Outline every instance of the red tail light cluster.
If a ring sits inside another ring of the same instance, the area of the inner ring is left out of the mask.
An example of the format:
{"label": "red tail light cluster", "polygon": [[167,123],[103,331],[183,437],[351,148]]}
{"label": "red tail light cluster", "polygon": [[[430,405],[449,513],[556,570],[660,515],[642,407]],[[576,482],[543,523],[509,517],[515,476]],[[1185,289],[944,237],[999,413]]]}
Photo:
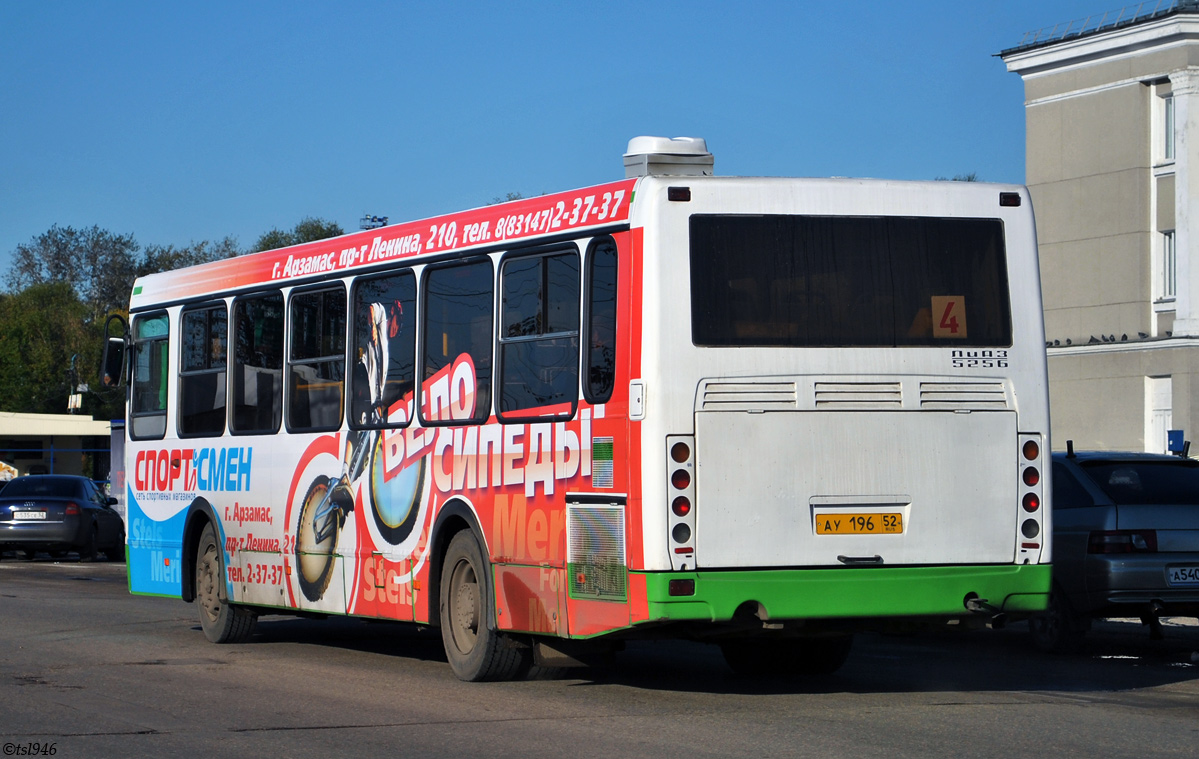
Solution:
{"label": "red tail light cluster", "polygon": [[73,502],[68,502],[65,507],[65,515],[77,515],[80,513],[80,509],[78,505]]}
{"label": "red tail light cluster", "polygon": [[1155,553],[1158,549],[1156,530],[1138,530],[1136,531],[1094,531],[1090,533],[1088,544],[1088,553],[1093,554]]}
{"label": "red tail light cluster", "polygon": [[1041,548],[1043,540],[1043,512],[1044,480],[1042,470],[1046,464],[1042,458],[1041,435],[1032,433],[1020,434],[1019,441],[1018,467],[1019,477],[1018,493],[1021,517],[1018,528],[1019,563],[1034,563],[1040,560]]}
{"label": "red tail light cluster", "polygon": [[668,473],[667,500],[670,505],[668,516],[670,549],[673,568],[679,570],[694,569],[695,539],[695,467],[694,438],[690,436],[672,436],[667,439],[667,467]]}

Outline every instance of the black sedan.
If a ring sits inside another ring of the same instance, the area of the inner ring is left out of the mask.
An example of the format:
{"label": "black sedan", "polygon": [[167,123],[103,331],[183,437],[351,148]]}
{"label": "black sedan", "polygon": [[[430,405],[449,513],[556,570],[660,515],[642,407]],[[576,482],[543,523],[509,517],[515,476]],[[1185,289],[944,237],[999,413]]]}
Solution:
{"label": "black sedan", "polygon": [[1161,636],[1160,616],[1199,616],[1199,461],[1170,455],[1105,452],[1054,453],[1052,475],[1052,558],[1054,579],[1048,612],[1029,621],[1037,646],[1048,651],[1067,651],[1077,647],[1094,618],[1140,617],[1155,638]]}
{"label": "black sedan", "polygon": [[104,494],[100,488],[87,478],[68,475],[32,475],[15,478],[0,491],[0,552],[16,550],[31,558],[38,550],[61,556],[69,551],[77,552],[81,560],[93,560],[100,552],[111,560],[123,560],[125,553],[125,528],[122,518],[112,507],[116,500]]}

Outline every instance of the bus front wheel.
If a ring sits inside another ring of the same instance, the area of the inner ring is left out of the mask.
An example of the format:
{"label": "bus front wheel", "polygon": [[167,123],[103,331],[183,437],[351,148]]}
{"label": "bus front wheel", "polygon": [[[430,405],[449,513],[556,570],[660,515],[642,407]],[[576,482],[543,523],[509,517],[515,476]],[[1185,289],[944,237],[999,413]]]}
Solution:
{"label": "bus front wheel", "polygon": [[207,639],[214,643],[240,643],[249,638],[256,626],[257,616],[254,612],[229,603],[221,598],[220,589],[225,579],[220,554],[221,550],[213,525],[209,522],[203,529],[198,546],[195,564],[196,601],[198,606],[201,626]]}
{"label": "bus front wheel", "polygon": [[487,610],[492,607],[488,578],[488,565],[477,540],[470,530],[462,530],[451,539],[442,565],[439,612],[442,637],[449,664],[459,679],[472,682],[513,679],[527,670],[531,660],[529,649],[515,647],[499,632],[490,628],[487,619]]}

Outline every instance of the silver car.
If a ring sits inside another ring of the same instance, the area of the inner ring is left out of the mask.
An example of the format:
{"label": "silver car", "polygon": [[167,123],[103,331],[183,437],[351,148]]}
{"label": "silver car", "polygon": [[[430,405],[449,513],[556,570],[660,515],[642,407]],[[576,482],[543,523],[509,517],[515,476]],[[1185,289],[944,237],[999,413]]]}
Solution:
{"label": "silver car", "polygon": [[1053,550],[1054,581],[1048,612],[1029,621],[1036,645],[1046,651],[1068,651],[1077,648],[1094,618],[1140,617],[1155,638],[1161,636],[1160,616],[1199,616],[1199,461],[1170,455],[1105,452],[1054,453],[1052,474]]}

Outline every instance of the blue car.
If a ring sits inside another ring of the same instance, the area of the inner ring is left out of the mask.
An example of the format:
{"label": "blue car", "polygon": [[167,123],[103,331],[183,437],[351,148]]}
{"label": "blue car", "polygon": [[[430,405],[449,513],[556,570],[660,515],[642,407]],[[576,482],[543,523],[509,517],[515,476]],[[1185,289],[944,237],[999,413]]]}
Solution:
{"label": "blue car", "polygon": [[0,492],[0,552],[17,550],[30,559],[40,550],[58,556],[75,551],[83,561],[90,561],[102,553],[110,560],[123,560],[125,555],[125,527],[122,518],[112,507],[116,499],[108,496],[90,480],[84,477],[67,475],[33,475],[14,478]]}

